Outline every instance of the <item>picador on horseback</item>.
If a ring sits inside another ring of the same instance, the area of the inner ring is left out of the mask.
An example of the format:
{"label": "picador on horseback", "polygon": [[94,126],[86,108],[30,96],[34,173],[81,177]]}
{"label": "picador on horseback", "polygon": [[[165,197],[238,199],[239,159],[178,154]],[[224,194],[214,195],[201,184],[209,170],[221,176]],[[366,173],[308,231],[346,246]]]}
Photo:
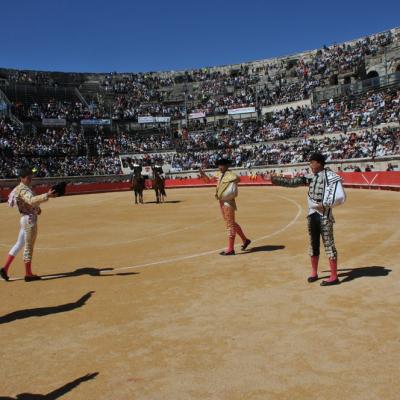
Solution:
{"label": "picador on horseback", "polygon": [[156,160],[155,164],[152,168],[153,172],[153,189],[155,190],[156,194],[156,199],[157,203],[164,202],[164,198],[166,197],[165,186],[165,181],[164,172],[162,166],[162,160]]}
{"label": "picador on horseback", "polygon": [[133,166],[133,171],[131,179],[132,187],[133,190],[135,195],[135,204],[138,204],[138,198],[139,196],[139,201],[142,205],[143,203],[143,193],[145,186],[145,179],[142,174],[142,167],[139,163],[134,163]]}

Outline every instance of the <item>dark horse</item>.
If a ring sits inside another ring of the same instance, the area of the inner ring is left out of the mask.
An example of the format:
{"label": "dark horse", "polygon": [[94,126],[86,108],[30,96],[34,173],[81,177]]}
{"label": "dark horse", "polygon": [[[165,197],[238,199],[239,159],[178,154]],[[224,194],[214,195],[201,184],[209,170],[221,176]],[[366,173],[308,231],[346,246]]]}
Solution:
{"label": "dark horse", "polygon": [[139,201],[142,205],[143,203],[143,193],[145,186],[145,180],[143,176],[141,174],[142,170],[142,166],[134,166],[134,171],[132,175],[132,181],[131,179],[132,187],[133,191],[134,189],[135,197],[135,204],[138,204],[138,195],[139,197]]}
{"label": "dark horse", "polygon": [[161,176],[162,172],[163,172],[161,167],[153,167],[153,189],[155,190],[156,196],[156,201],[157,203],[164,202],[164,197],[166,197],[165,186],[165,181],[163,177]]}

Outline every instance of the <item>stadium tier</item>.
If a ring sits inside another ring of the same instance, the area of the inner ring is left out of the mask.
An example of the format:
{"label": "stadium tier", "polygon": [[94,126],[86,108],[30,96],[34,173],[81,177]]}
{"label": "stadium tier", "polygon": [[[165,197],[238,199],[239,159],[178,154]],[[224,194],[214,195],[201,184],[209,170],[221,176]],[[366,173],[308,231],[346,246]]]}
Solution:
{"label": "stadium tier", "polygon": [[89,74],[28,71],[0,69],[0,178],[14,178],[22,164],[33,164],[40,177],[100,175],[120,175],[129,172],[134,160],[150,165],[157,159],[164,162],[166,172],[173,174],[184,171],[196,171],[200,168],[213,168],[217,158],[224,154],[231,157],[236,167],[247,168],[297,164],[307,161],[309,154],[317,150],[325,153],[330,161],[367,159],[378,165],[378,169],[396,169],[400,159],[399,137],[400,99],[400,28],[344,43],[285,57],[233,65],[188,71],[168,72]]}

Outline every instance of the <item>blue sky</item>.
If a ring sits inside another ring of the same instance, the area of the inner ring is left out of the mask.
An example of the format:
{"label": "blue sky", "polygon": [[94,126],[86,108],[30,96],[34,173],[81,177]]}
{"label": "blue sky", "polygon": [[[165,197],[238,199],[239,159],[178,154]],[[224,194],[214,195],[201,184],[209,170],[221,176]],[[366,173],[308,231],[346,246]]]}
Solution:
{"label": "blue sky", "polygon": [[11,0],[1,1],[0,16],[0,67],[26,69],[89,72],[130,72],[189,69],[215,65],[221,65],[286,55],[383,31],[400,25],[400,1],[276,1],[230,1],[212,0],[190,1],[172,0],[168,1],[86,0]]}

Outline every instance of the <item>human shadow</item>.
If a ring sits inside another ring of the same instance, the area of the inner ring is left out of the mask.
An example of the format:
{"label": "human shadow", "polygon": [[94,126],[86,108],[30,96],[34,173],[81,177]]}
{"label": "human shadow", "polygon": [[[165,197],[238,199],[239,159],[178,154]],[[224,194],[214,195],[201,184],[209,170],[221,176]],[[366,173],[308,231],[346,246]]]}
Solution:
{"label": "human shadow", "polygon": [[174,204],[180,203],[183,201],[179,200],[168,200],[166,201],[162,201],[164,202],[157,203],[157,201],[146,201],[145,204]]}
{"label": "human shadow", "polygon": [[[41,275],[41,280],[49,280],[65,278],[77,277],[86,275],[94,277],[100,277],[121,276],[134,275],[141,274],[138,272],[112,273],[107,273],[114,270],[114,268],[106,268],[84,267],[76,269],[75,271],[56,273],[58,274]],[[104,271],[107,274],[103,274]]]}
{"label": "human shadow", "polygon": [[55,306],[18,310],[0,317],[0,324],[10,323],[11,322],[32,317],[39,317],[71,311],[84,306],[91,297],[94,291],[90,291],[84,295],[79,299],[75,302],[73,302]]}
{"label": "human shadow", "polygon": [[82,383],[94,379],[98,374],[98,372],[85,375],[70,382],[55,390],[43,395],[42,394],[24,393],[19,394],[15,397],[0,396],[0,400],[55,400],[66,394],[78,386]]}
{"label": "human shadow", "polygon": [[251,247],[250,248],[246,250],[242,253],[238,253],[241,254],[247,254],[257,252],[266,252],[280,250],[284,249],[286,247],[283,245],[265,245],[261,246]]}
{"label": "human shadow", "polygon": [[338,277],[344,277],[341,283],[349,282],[355,279],[366,277],[381,277],[388,276],[392,270],[386,268],[382,266],[366,266],[368,267],[348,268],[338,269]]}

